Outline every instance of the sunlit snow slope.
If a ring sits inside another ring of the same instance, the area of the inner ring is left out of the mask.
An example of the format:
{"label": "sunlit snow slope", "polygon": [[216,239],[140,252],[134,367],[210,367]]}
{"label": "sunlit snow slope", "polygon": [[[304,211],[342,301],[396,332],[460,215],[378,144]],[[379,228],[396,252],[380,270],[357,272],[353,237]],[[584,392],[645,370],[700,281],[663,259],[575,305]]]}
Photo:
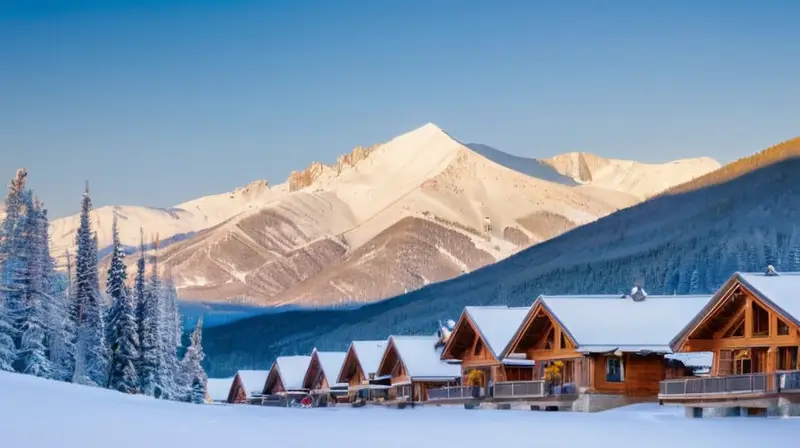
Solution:
{"label": "sunlit snow slope", "polygon": [[[292,447],[316,447],[322,439],[327,447],[362,446],[360,440],[382,448],[440,447],[445,439],[448,446],[471,446],[489,444],[513,445],[522,440],[557,440],[558,447],[575,448],[596,445],[598,440],[614,440],[614,446],[641,446],[644,439],[648,448],[675,448],[675,437],[658,435],[685,434],[694,446],[794,446],[800,423],[797,419],[736,418],[699,421],[684,418],[681,408],[640,405],[594,414],[532,412],[528,411],[468,411],[458,407],[425,407],[400,411],[378,407],[358,409],[344,407],[313,409],[291,409],[241,405],[199,405],[160,401],[148,397],[127,395],[107,390],[50,381],[28,376],[0,372],[0,391],[3,413],[0,423],[0,446],[35,448],[172,448],[177,447],[210,448],[249,446],[260,440],[269,446]],[[387,437],[387,434],[402,434],[402,437]],[[481,428],[474,432],[463,428]]]}

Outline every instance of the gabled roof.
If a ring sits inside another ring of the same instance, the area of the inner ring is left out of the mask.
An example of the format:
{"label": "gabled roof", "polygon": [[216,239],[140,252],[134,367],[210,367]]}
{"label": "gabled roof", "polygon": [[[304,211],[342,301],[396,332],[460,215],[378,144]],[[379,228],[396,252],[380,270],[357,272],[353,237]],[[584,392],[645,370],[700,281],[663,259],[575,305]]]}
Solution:
{"label": "gabled roof", "polygon": [[347,352],[321,352],[314,349],[312,357],[315,353],[318,358],[321,368],[326,379],[331,386],[337,384],[339,375]]}
{"label": "gabled roof", "polygon": [[[206,388],[209,398],[213,401],[225,401],[229,394],[234,378],[230,377],[231,378],[208,378]],[[260,387],[258,391],[260,393]]]}
{"label": "gabled roof", "polygon": [[530,307],[484,306],[468,306],[463,310],[469,317],[493,356],[498,359],[501,353],[522,323],[529,311]]}
{"label": "gabled roof", "polygon": [[269,371],[257,370],[238,370],[236,376],[238,376],[248,396],[256,395],[261,393],[265,382],[269,374]]}
{"label": "gabled roof", "polygon": [[[303,355],[299,356],[290,356],[278,357],[274,363],[272,368],[277,370],[279,376],[285,389],[290,390],[302,389],[303,385],[303,381],[310,362],[310,356]],[[263,388],[264,382],[261,383]]]}
{"label": "gabled roof", "polygon": [[351,345],[357,357],[359,363],[365,376],[376,373],[378,369],[385,350],[389,341],[383,340],[381,341],[353,341]]}
{"label": "gabled roof", "polygon": [[797,291],[800,291],[800,272],[783,272],[770,275],[763,273],[748,273],[736,272],[718,289],[705,306],[699,310],[689,324],[681,331],[676,340],[683,339],[716,307],[720,300],[724,298],[733,285],[738,282],[755,295],[768,306],[772,308],[787,319],[791,320],[795,325],[800,326],[800,297],[797,297]]}
{"label": "gabled roof", "polygon": [[772,275],[768,275],[764,273],[740,273],[738,272],[734,274],[734,278],[738,278],[743,285],[767,304],[783,315],[787,318],[793,320],[796,325],[800,326],[800,291],[800,272],[783,272]]}
{"label": "gabled roof", "polygon": [[438,335],[431,336],[389,336],[389,347],[394,346],[400,360],[403,364],[410,379],[434,378],[439,379],[458,378],[461,374],[460,365],[448,363],[440,359],[440,351],[434,347],[439,340]]}
{"label": "gabled roof", "polygon": [[[531,307],[532,314],[539,304],[552,316],[576,345],[579,352],[608,352],[618,350],[625,352],[648,352],[671,353],[673,344],[681,332],[710,300],[710,295],[647,296],[643,301],[634,301],[630,296],[610,295],[565,296],[540,296]],[[502,353],[509,351],[510,343]],[[517,334],[525,330],[522,325]]]}

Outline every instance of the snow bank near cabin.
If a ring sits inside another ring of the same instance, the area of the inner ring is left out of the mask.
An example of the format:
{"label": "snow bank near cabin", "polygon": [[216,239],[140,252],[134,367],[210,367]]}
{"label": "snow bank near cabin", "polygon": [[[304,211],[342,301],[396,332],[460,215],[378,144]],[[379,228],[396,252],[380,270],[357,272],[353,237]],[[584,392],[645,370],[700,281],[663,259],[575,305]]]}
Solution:
{"label": "snow bank near cabin", "polygon": [[0,373],[0,406],[3,416],[0,420],[0,446],[35,448],[109,448],[152,448],[185,446],[195,448],[249,446],[259,440],[267,446],[294,447],[334,447],[379,446],[383,448],[441,447],[443,439],[450,446],[513,445],[528,446],[538,440],[557,447],[620,446],[674,447],[690,439],[690,446],[794,446],[800,426],[800,419],[739,418],[699,420],[684,419],[681,408],[640,405],[599,414],[553,413],[522,411],[468,411],[455,407],[431,407],[402,410],[378,408],[356,409],[344,407],[311,410],[268,408],[243,405],[196,405],[159,401],[141,396],[129,396],[111,391],[55,382],[16,374]]}

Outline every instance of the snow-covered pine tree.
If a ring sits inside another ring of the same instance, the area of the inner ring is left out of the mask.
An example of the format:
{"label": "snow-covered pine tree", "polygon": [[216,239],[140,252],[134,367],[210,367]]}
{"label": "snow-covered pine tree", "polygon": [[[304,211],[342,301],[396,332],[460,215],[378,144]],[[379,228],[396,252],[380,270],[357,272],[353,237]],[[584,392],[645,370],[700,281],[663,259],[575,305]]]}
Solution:
{"label": "snow-covered pine tree", "polygon": [[106,376],[106,358],[105,337],[103,313],[99,289],[99,279],[97,271],[97,245],[96,236],[92,230],[90,214],[92,206],[87,183],[86,191],[83,196],[81,205],[80,222],[76,237],[77,252],[75,266],[75,283],[71,313],[75,323],[76,341],[76,374],[79,367],[86,369],[84,375],[75,375],[74,381],[81,383],[98,385],[105,384]]}
{"label": "snow-covered pine tree", "polygon": [[112,231],[113,237],[112,255],[107,275],[107,295],[112,302],[110,308],[107,336],[109,348],[109,371],[107,387],[126,393],[135,393],[140,386],[136,366],[139,356],[139,346],[138,329],[135,316],[136,312],[133,296],[127,286],[127,270],[124,261],[124,253],[120,242],[116,215],[114,215]]}
{"label": "snow-covered pine tree", "polygon": [[45,311],[47,318],[47,349],[52,371],[51,378],[62,381],[71,381],[74,371],[75,356],[74,343],[74,329],[72,325],[72,321],[69,317],[69,308],[71,276],[71,259],[67,253],[67,274],[65,278],[55,271],[55,262],[49,253],[49,227],[46,217],[46,210],[43,210],[44,218],[40,231],[45,241],[48,241],[47,255],[44,261],[44,267],[46,287],[50,295],[50,300],[46,301]]}
{"label": "snow-covered pine tree", "polygon": [[16,317],[17,331],[20,337],[17,349],[16,370],[22,373],[43,377],[50,377],[52,372],[46,344],[47,323],[46,306],[50,296],[45,278],[45,266],[46,260],[49,256],[48,242],[41,233],[43,214],[43,206],[40,201],[34,199],[31,191],[27,189],[24,195],[25,207],[27,215],[26,227],[23,233],[22,243],[28,258],[26,263],[24,296]]}
{"label": "snow-covered pine tree", "polygon": [[167,275],[166,280],[161,283],[161,290],[160,313],[161,317],[160,326],[162,339],[161,344],[161,377],[166,399],[181,400],[186,394],[188,385],[181,381],[181,369],[177,351],[181,341],[181,324],[177,301],[177,292],[171,277]]}
{"label": "snow-covered pine tree", "polygon": [[3,329],[10,325],[11,329],[5,331],[6,336],[10,336],[13,342],[10,357],[3,362],[9,362],[16,368],[17,351],[20,344],[19,320],[20,312],[24,302],[29,295],[29,279],[27,270],[30,256],[30,241],[26,241],[26,233],[28,229],[28,212],[29,202],[25,199],[30,195],[25,184],[28,173],[23,169],[19,169],[11,183],[5,201],[6,216],[0,231],[0,290],[3,302]]}
{"label": "snow-covered pine tree", "polygon": [[18,169],[9,187],[5,202],[5,211],[6,215],[0,227],[0,370],[12,370],[16,359],[18,334],[15,330],[16,318],[16,313],[20,308],[24,294],[24,289],[20,282],[26,264],[24,247],[21,247],[21,236],[26,226],[25,206],[24,199],[27,172],[23,169]]}
{"label": "snow-covered pine tree", "polygon": [[194,403],[201,403],[205,402],[207,383],[207,376],[202,366],[203,359],[205,357],[202,346],[202,332],[203,320],[201,316],[197,322],[194,330],[191,335],[190,344],[185,353],[181,363],[182,377],[187,390],[185,400]]}
{"label": "snow-covered pine tree", "polygon": [[161,398],[164,392],[161,373],[162,348],[160,326],[161,319],[160,304],[161,287],[157,274],[157,266],[154,262],[153,272],[150,278],[145,282],[145,257],[144,244],[142,240],[137,268],[137,276],[135,280],[134,293],[137,298],[137,310],[140,339],[140,352],[138,370],[140,376],[141,390],[144,394]]}

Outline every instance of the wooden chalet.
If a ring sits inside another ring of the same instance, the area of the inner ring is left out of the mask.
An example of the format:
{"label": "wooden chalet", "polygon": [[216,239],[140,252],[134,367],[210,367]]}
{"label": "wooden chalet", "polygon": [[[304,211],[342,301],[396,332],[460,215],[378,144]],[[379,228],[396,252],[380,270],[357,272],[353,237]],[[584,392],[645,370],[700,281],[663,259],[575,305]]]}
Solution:
{"label": "wooden chalet", "polygon": [[676,361],[668,361],[664,356],[672,353],[672,344],[678,334],[702,307],[708,303],[710,296],[647,296],[640,288],[634,288],[630,295],[580,296],[541,296],[536,300],[519,328],[499,357],[504,358],[514,353],[522,354],[536,363],[533,381],[508,382],[495,387],[494,397],[512,399],[521,397],[540,402],[545,407],[583,411],[597,411],[640,401],[655,400],[658,394],[659,382],[665,378],[691,373],[687,370],[675,368]]}
{"label": "wooden chalet", "polygon": [[224,403],[228,402],[228,398],[234,378],[230,377],[231,378],[208,378],[206,384],[206,403]]}
{"label": "wooden chalet", "polygon": [[389,400],[416,402],[423,402],[428,400],[428,389],[457,384],[461,374],[461,368],[456,364],[452,364],[442,360],[440,350],[435,347],[440,338],[436,335],[430,336],[390,336],[377,371],[377,379],[386,378],[390,381]]}
{"label": "wooden chalet", "polygon": [[309,391],[302,386],[307,372],[311,357],[303,355],[304,356],[288,356],[278,357],[273,363],[266,379],[263,383],[263,395],[265,399],[265,403],[270,402],[291,400],[308,394]]}
{"label": "wooden chalet", "polygon": [[339,383],[338,378],[347,352],[320,352],[315,348],[312,353],[306,373],[303,382],[302,388],[309,391],[312,396],[319,397],[315,402],[326,403],[328,398],[339,401],[339,397],[347,398],[347,383]]}
{"label": "wooden chalet", "polygon": [[379,341],[353,341],[347,351],[336,382],[347,384],[349,396],[354,400],[359,397],[367,401],[379,399],[388,399],[389,384],[383,384],[375,379],[383,355],[388,344],[386,340]]}
{"label": "wooden chalet", "polygon": [[461,368],[461,390],[443,391],[444,395],[436,394],[436,398],[447,399],[467,398],[472,395],[468,377],[473,370],[481,373],[477,377],[481,383],[479,387],[481,396],[491,396],[493,385],[509,381],[533,381],[534,362],[523,357],[511,358],[501,358],[500,354],[514,335],[529,311],[530,307],[485,306],[483,307],[466,307],[461,314],[448,339],[442,352],[441,359],[447,361],[459,361]]}
{"label": "wooden chalet", "polygon": [[664,403],[681,403],[687,405],[687,416],[760,414],[777,415],[800,415],[800,361],[798,357],[800,336],[800,273],[779,273],[770,267],[763,273],[735,273],[716,293],[708,304],[700,310],[687,328],[679,334],[676,351],[691,353],[708,351],[714,354],[709,377],[665,381],[661,383],[659,398]]}
{"label": "wooden chalet", "polygon": [[233,378],[227,397],[227,402],[235,404],[253,404],[260,402],[262,389],[264,383],[269,374],[269,371],[253,370],[239,370]]}

